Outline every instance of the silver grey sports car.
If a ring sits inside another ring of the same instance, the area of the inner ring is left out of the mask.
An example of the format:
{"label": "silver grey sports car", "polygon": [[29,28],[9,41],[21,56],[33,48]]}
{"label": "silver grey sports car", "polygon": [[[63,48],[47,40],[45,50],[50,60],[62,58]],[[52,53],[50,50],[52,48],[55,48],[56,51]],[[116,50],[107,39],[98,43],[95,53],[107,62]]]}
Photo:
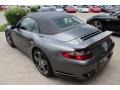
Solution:
{"label": "silver grey sports car", "polygon": [[34,63],[41,74],[47,77],[51,76],[53,74],[63,77],[77,79],[82,79],[84,80],[92,77],[99,71],[108,63],[111,58],[113,51],[114,43],[110,37],[111,33],[110,31],[101,32],[101,31],[96,28],[85,23],[76,17],[70,14],[63,12],[39,12],[37,13],[33,13],[26,16],[19,21],[16,25],[10,26],[7,27],[5,32],[6,38],[9,44],[13,47],[17,47],[27,55],[32,58]]}

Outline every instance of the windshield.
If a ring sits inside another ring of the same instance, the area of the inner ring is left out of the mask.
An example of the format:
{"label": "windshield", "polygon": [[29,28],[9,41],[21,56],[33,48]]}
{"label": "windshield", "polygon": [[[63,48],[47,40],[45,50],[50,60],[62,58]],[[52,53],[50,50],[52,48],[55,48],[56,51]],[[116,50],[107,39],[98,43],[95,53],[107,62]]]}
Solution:
{"label": "windshield", "polygon": [[120,11],[118,12],[112,13],[109,15],[116,16],[120,15]]}
{"label": "windshield", "polygon": [[82,8],[88,8],[88,6],[87,5],[83,5],[83,6],[80,7]]}
{"label": "windshield", "polygon": [[84,22],[79,19],[75,17],[71,16],[70,17],[66,17],[60,18],[55,20],[56,25],[60,28],[64,28],[75,25],[82,24]]}
{"label": "windshield", "polygon": [[54,8],[42,8],[41,11],[56,11],[56,9]]}

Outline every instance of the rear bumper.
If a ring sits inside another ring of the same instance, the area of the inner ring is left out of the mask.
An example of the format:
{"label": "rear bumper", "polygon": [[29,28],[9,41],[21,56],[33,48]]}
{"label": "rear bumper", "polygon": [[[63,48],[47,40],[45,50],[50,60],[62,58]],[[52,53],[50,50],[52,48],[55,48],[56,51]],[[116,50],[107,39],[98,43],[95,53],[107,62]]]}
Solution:
{"label": "rear bumper", "polygon": [[[60,59],[56,61],[58,61],[58,62],[55,67],[54,73],[59,76],[62,77],[76,79],[85,80],[90,78],[94,76],[98,72],[101,70],[102,70],[103,66],[104,68],[110,60],[113,54],[112,49],[113,51],[114,44],[114,42],[111,46],[111,47],[104,57],[101,57],[100,60],[95,60],[97,61],[93,60],[95,61],[91,63],[83,62],[78,63],[80,62],[78,61],[72,62],[73,60],[69,61],[67,60],[66,62],[62,62],[64,61]],[[107,57],[106,61],[104,58],[106,58]]]}
{"label": "rear bumper", "polygon": [[55,73],[57,76],[68,78],[75,79],[85,80],[93,77],[101,70],[104,68],[102,67],[105,67],[110,60],[113,53],[112,52],[106,57],[110,56],[109,57],[104,63],[105,64],[102,64],[99,62],[94,63],[89,65],[83,66],[71,65],[67,66],[69,65],[64,66],[68,68],[66,69],[60,70],[56,70]]}

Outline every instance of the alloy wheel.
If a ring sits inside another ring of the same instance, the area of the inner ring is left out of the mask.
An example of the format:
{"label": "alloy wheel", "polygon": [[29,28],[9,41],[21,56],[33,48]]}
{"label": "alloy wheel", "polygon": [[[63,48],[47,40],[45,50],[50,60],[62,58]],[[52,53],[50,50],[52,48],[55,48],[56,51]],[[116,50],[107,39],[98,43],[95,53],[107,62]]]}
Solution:
{"label": "alloy wheel", "polygon": [[97,21],[93,21],[91,25],[92,25],[98,28],[98,29],[102,29],[102,23],[101,22],[96,20]]}
{"label": "alloy wheel", "polygon": [[46,59],[43,54],[39,51],[34,52],[34,56],[33,54],[34,58],[34,61],[37,68],[40,72],[44,75],[48,73],[48,64]]}

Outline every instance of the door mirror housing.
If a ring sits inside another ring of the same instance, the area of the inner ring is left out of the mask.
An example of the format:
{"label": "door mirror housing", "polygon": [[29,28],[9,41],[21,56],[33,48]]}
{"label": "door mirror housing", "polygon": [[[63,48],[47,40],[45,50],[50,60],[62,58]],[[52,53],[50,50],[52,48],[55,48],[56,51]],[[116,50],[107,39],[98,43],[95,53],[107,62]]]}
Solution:
{"label": "door mirror housing", "polygon": [[21,26],[18,28],[25,30],[27,30],[27,28],[23,26]]}
{"label": "door mirror housing", "polygon": [[20,22],[19,24],[13,25],[12,24],[11,29],[20,28],[21,24]]}
{"label": "door mirror housing", "polygon": [[9,28],[14,29],[18,27],[15,25],[13,25]]}
{"label": "door mirror housing", "polygon": [[27,28],[23,26],[22,27],[20,22],[17,26],[18,30],[20,29],[27,30]]}

